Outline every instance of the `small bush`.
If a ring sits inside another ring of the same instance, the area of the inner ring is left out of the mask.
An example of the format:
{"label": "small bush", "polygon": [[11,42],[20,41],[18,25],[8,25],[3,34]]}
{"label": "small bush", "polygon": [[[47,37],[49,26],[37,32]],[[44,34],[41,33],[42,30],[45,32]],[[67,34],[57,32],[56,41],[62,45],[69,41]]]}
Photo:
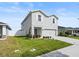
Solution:
{"label": "small bush", "polygon": [[65,34],[63,35],[66,37],[69,35]]}
{"label": "small bush", "polygon": [[26,35],[27,38],[31,38],[33,36],[29,34]]}
{"label": "small bush", "polygon": [[51,36],[43,36],[43,38],[51,38]]}
{"label": "small bush", "polygon": [[38,35],[33,35],[33,38],[40,38],[42,36]]}
{"label": "small bush", "polygon": [[67,31],[68,32],[64,32],[66,33],[64,34],[71,35],[71,33]]}
{"label": "small bush", "polygon": [[60,36],[64,36],[65,33],[64,32],[60,32],[59,35]]}
{"label": "small bush", "polygon": [[63,36],[67,37],[69,34],[69,33],[60,32],[59,35],[59,36]]}
{"label": "small bush", "polygon": [[73,36],[78,36],[75,34],[73,34]]}

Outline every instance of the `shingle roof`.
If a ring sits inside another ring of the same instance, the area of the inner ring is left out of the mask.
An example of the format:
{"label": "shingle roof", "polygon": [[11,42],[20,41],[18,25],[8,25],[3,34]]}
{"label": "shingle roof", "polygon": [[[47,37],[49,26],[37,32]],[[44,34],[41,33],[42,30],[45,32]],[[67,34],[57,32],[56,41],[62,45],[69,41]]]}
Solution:
{"label": "shingle roof", "polygon": [[61,28],[68,30],[79,30],[79,28],[67,27],[62,26],[58,26],[59,29],[63,29]]}
{"label": "shingle roof", "polygon": [[32,11],[32,13],[35,12],[40,12],[47,17],[49,17],[53,16],[57,18],[57,19],[59,18],[55,15],[49,15],[49,16],[45,14],[45,13],[40,10],[35,10],[37,11]]}
{"label": "shingle roof", "polygon": [[0,22],[0,24],[5,24],[7,23]]}
{"label": "shingle roof", "polygon": [[3,25],[7,26],[8,29],[11,30],[10,26],[5,23],[1,22],[0,21],[0,25],[3,26]]}

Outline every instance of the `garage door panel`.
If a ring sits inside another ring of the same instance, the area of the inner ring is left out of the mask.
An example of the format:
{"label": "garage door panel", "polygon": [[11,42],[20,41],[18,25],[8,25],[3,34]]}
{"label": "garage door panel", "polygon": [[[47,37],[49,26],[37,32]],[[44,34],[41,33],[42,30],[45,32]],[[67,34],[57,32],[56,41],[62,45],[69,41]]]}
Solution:
{"label": "garage door panel", "polygon": [[43,36],[55,36],[55,30],[43,30],[42,32]]}

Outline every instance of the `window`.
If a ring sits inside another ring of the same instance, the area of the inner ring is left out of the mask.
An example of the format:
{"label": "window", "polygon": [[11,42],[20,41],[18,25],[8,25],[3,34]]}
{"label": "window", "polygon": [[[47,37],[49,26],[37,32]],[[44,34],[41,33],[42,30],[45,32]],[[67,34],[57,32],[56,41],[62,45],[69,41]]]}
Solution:
{"label": "window", "polygon": [[38,15],[38,21],[41,21],[41,15]]}
{"label": "window", "polygon": [[53,23],[55,23],[55,19],[53,19]]}

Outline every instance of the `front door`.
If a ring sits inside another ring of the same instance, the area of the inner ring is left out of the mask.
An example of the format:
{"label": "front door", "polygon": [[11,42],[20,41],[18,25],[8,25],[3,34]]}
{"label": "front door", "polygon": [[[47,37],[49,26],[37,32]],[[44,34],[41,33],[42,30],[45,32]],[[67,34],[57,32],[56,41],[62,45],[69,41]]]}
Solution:
{"label": "front door", "polygon": [[35,27],[34,31],[34,35],[37,35],[37,29]]}

